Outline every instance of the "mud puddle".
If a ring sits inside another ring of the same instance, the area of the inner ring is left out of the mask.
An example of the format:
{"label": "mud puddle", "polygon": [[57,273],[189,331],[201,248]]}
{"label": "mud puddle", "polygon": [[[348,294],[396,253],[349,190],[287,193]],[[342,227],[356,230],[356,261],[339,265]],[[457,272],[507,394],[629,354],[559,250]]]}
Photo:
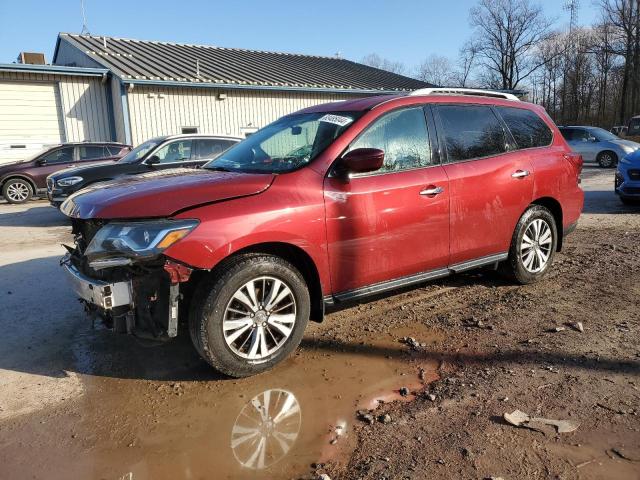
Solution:
{"label": "mud puddle", "polygon": [[[397,341],[407,335],[428,346],[436,340],[433,333],[425,329],[399,330],[356,343],[339,343],[311,334],[306,337],[298,353],[271,372],[244,380],[212,379],[210,370],[193,357],[167,377],[180,380],[149,380],[142,365],[142,356],[160,363],[181,362],[185,346],[164,352],[132,346],[119,349],[119,338],[102,331],[89,336],[79,358],[86,395],[64,408],[29,417],[10,425],[0,425],[0,470],[5,478],[65,478],[136,479],[183,478],[250,479],[297,478],[310,472],[310,465],[330,460],[339,462],[350,453],[355,441],[352,432],[356,409],[375,407],[379,401],[410,400],[413,394],[403,397],[398,393],[401,386],[414,390],[437,378],[435,361],[416,357],[408,346]],[[165,357],[174,352],[171,361]]]}

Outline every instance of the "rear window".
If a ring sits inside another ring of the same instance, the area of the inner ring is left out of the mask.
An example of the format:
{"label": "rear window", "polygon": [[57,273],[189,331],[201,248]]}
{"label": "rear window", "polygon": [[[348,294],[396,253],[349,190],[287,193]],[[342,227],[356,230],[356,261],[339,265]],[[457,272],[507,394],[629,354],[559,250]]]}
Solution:
{"label": "rear window", "polygon": [[497,109],[507,125],[519,149],[541,147],[550,145],[553,135],[546,123],[534,112],[529,110],[511,107],[497,107]]}
{"label": "rear window", "polygon": [[445,105],[436,107],[442,125],[448,161],[453,162],[485,157],[506,152],[506,144],[504,132],[501,123],[490,107],[474,105]]}

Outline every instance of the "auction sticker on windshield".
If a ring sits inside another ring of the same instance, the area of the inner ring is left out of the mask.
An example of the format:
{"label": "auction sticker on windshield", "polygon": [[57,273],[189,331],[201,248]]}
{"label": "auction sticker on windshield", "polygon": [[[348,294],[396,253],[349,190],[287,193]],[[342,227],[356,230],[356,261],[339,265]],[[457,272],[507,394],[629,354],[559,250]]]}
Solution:
{"label": "auction sticker on windshield", "polygon": [[347,125],[353,121],[353,119],[348,117],[332,114],[326,114],[318,120],[321,122],[325,122],[335,124],[343,127]]}

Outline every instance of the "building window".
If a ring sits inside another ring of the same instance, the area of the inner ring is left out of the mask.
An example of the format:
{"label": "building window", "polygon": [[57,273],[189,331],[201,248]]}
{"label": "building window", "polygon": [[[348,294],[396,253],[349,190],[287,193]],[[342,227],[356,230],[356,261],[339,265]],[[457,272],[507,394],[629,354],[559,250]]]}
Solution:
{"label": "building window", "polygon": [[198,127],[182,127],[181,132],[183,134],[197,134],[198,132]]}

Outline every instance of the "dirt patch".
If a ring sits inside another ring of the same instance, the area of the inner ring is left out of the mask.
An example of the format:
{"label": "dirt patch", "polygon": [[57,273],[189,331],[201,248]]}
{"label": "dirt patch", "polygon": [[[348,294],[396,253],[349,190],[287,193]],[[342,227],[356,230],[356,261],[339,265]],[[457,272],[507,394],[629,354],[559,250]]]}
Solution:
{"label": "dirt patch", "polygon": [[[640,277],[639,218],[632,215],[620,215],[619,220],[607,219],[620,227],[594,228],[598,222],[591,218],[571,236],[548,278],[537,285],[514,287],[489,274],[459,277],[444,285],[459,285],[452,299],[457,309],[435,316],[418,303],[410,312],[394,311],[384,317],[385,324],[410,320],[447,335],[445,341],[420,350],[425,357],[438,359],[452,372],[430,386],[411,404],[383,405],[373,415],[389,414],[393,421],[388,424],[359,424],[357,448],[346,466],[325,465],[324,470],[337,479],[394,478],[430,479],[443,478],[542,478],[621,479],[640,478]],[[502,416],[516,409],[538,416],[580,422],[579,428],[573,433],[558,434],[553,428],[541,432],[507,425]]]}

